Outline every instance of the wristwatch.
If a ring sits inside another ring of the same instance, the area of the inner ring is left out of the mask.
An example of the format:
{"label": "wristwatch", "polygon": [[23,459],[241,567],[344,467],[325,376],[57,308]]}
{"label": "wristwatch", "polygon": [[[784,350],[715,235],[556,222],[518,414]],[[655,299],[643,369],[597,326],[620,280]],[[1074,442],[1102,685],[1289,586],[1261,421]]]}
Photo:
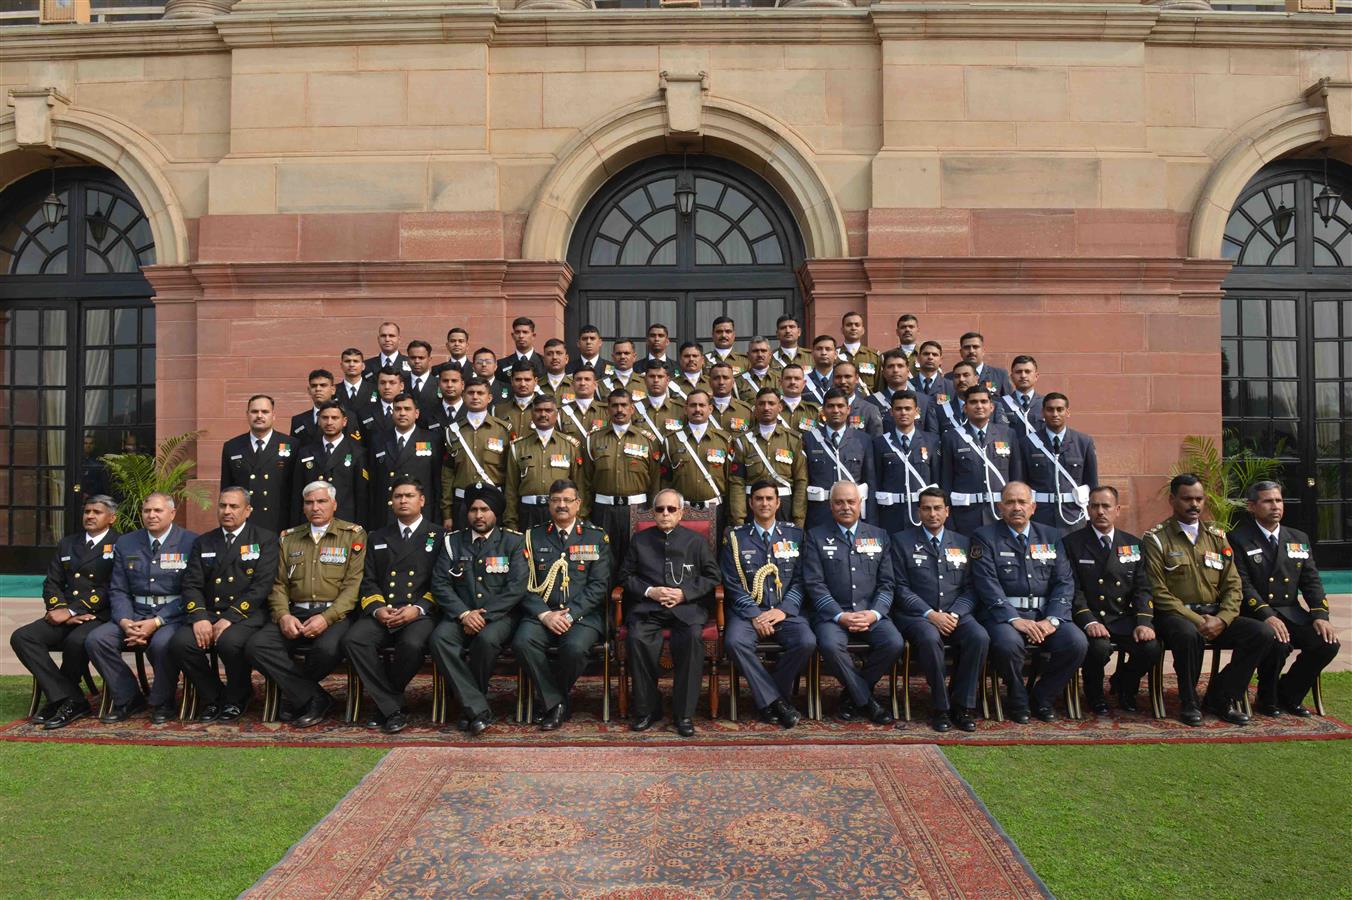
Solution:
{"label": "wristwatch", "polygon": [[1061,623],[1058,617],[1053,616],[1046,619],[1054,628],[1059,628]]}

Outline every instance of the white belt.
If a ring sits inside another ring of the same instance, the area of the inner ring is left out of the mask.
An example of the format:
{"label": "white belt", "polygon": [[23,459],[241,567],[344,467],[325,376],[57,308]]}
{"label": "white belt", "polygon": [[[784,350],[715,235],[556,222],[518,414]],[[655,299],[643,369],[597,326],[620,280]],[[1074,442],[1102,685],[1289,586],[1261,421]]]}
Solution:
{"label": "white belt", "polygon": [[1018,609],[1025,610],[1033,610],[1040,609],[1045,601],[1045,597],[1005,597],[1006,602]]}
{"label": "white belt", "polygon": [[685,507],[699,509],[708,509],[717,507],[721,502],[720,498],[714,498],[704,501],[696,501],[684,500],[683,502]]}
{"label": "white belt", "polygon": [[951,506],[966,506],[989,502],[995,502],[999,499],[999,495],[986,493],[959,493],[955,492],[950,495]]}
{"label": "white belt", "polygon": [[[777,493],[782,497],[791,496],[792,492],[791,487],[777,487]],[[745,485],[745,492],[749,497],[753,492],[753,485]]]}
{"label": "white belt", "polygon": [[1034,492],[1034,500],[1038,503],[1056,503],[1056,502],[1073,504],[1077,503],[1077,495],[1074,493],[1048,493]]}
{"label": "white belt", "polygon": [[466,492],[466,488],[456,488],[454,491],[454,496],[458,499],[464,499]]}
{"label": "white belt", "polygon": [[919,492],[902,493],[884,492],[880,491],[875,494],[876,502],[882,506],[889,506],[904,503],[913,503],[918,502],[919,496]]}
{"label": "white belt", "polygon": [[629,506],[641,505],[647,501],[647,494],[632,495],[627,497],[596,494],[593,498],[594,501],[603,505],[616,506],[620,505]]}
{"label": "white belt", "polygon": [[293,602],[289,604],[293,607],[304,610],[308,610],[325,609],[332,605],[332,601],[311,601],[309,602]]}
{"label": "white belt", "polygon": [[[829,488],[807,486],[807,497],[810,501],[819,502],[828,500],[830,491]],[[869,496],[869,486],[865,483],[858,483],[857,486],[860,494],[861,500],[867,500]]]}
{"label": "white belt", "polygon": [[548,500],[548,495],[524,495],[518,498],[523,505],[546,505]]}
{"label": "white belt", "polygon": [[180,599],[181,595],[136,595],[132,597],[134,603],[144,606],[158,607],[166,605]]}

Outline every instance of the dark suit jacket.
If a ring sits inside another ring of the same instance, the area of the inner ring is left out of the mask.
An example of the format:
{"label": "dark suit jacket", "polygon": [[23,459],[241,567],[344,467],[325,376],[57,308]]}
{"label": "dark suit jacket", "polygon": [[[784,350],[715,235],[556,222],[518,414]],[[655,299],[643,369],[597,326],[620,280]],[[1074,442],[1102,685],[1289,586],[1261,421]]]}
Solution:
{"label": "dark suit jacket", "polygon": [[451,421],[463,422],[467,421],[467,408],[462,400],[459,408],[453,416],[447,416],[444,403],[439,396],[433,402],[430,407],[422,411],[418,424],[431,430],[444,431]]}
{"label": "dark suit jacket", "polygon": [[412,388],[412,374],[409,378],[409,391],[413,396],[420,413],[420,418],[425,419],[433,409],[440,406],[439,383],[437,377],[429,372],[423,376],[423,386],[415,392]]}
{"label": "dark suit jacket", "polygon": [[[1304,532],[1281,525],[1278,532],[1278,546],[1275,556],[1270,549],[1265,536],[1253,521],[1246,521],[1228,535],[1243,586],[1242,610],[1244,614],[1261,619],[1276,614],[1289,623],[1308,624],[1313,619],[1329,619],[1329,608],[1325,591],[1313,557],[1312,541]],[[1299,604],[1298,595],[1303,595],[1308,611]]]}
{"label": "dark suit jacket", "polygon": [[961,616],[973,614],[975,599],[971,584],[971,567],[968,555],[970,540],[949,528],[945,528],[940,544],[940,554],[935,556],[930,533],[922,527],[914,527],[894,535],[892,543],[892,560],[896,586],[892,614],[898,618],[920,618],[934,610],[948,612]]}
{"label": "dark suit jacket", "polygon": [[87,535],[82,531],[63,537],[58,543],[42,587],[45,610],[67,608],[75,615],[94,614],[98,619],[106,621],[110,617],[109,584],[114,564],[114,547],[121,534],[111,528],[93,549],[86,549]]}
{"label": "dark suit jacket", "polygon": [[458,365],[448,359],[447,361],[434,365],[431,369],[431,374],[434,381],[438,380],[441,372],[449,368],[455,368],[460,371],[463,378],[467,379],[472,373],[472,360],[469,356],[465,356]]}
{"label": "dark suit jacket", "polygon": [[1091,525],[1067,533],[1062,539],[1064,553],[1073,574],[1075,589],[1072,605],[1074,622],[1082,628],[1095,621],[1107,626],[1120,619],[1131,618],[1134,625],[1151,626],[1154,620],[1149,577],[1146,569],[1141,538],[1121,530],[1115,530],[1111,550],[1105,552],[1100,541],[1100,535]]}
{"label": "dark suit jacket", "polygon": [[[366,359],[364,377],[370,379],[373,386],[380,368],[380,353]],[[402,373],[407,384],[410,370],[407,358],[402,352],[396,352],[394,366]]]}
{"label": "dark suit jacket", "polygon": [[707,619],[715,588],[720,581],[718,568],[706,539],[687,528],[679,526],[667,534],[655,526],[636,533],[632,536],[627,554],[621,566],[618,579],[624,590],[624,601],[628,615],[648,613],[665,609],[659,603],[644,597],[644,591],[655,586],[680,588],[685,594],[685,601],[671,609],[673,616],[688,624],[701,624]]}
{"label": "dark suit jacket", "polygon": [[389,500],[394,481],[402,477],[416,477],[422,484],[426,500],[425,510],[430,512],[439,510],[441,497],[440,486],[443,458],[443,434],[439,431],[432,431],[415,424],[401,453],[396,446],[397,435],[393,427],[380,431],[372,438],[368,460],[371,470],[371,494],[369,515],[371,525],[379,527],[394,522]]}
{"label": "dark suit jacket", "polygon": [[[514,348],[498,358],[496,380],[510,385],[511,369],[520,358]],[[537,381],[543,381],[546,375],[546,370],[541,353],[538,349],[532,351],[529,361],[536,375]]]}
{"label": "dark suit jacket", "polygon": [[251,520],[256,526],[276,534],[289,525],[289,481],[297,442],[286,434],[274,431],[262,453],[254,453],[252,433],[240,435],[227,441],[222,448],[220,490],[230,487],[242,487],[251,492],[252,511]]}
{"label": "dark suit jacket", "polygon": [[402,527],[397,523],[371,531],[365,557],[363,577],[360,592],[361,615],[373,615],[376,609],[384,605],[397,608],[410,604],[416,605],[427,615],[435,609],[431,585],[434,568],[443,532],[425,514],[417,528],[406,541],[402,536]]}
{"label": "dark suit jacket", "polygon": [[[320,434],[316,419],[316,412],[313,406],[291,417],[290,423],[290,433],[296,445],[300,446],[317,439]],[[349,420],[349,425],[353,424]]]}
{"label": "dark suit jacket", "polygon": [[524,537],[519,533],[497,527],[480,545],[473,544],[474,533],[470,528],[446,534],[441,541],[432,578],[433,597],[449,617],[456,618],[473,609],[483,609],[485,620],[494,621],[516,613],[525,596],[529,570],[524,551]]}
{"label": "dark suit jacket", "polygon": [[183,579],[183,596],[187,624],[224,618],[232,623],[253,619],[265,622],[267,614],[266,601],[277,575],[280,547],[277,534],[255,526],[250,517],[232,546],[227,547],[224,530],[218,527],[201,535],[193,547]]}
{"label": "dark suit jacket", "polygon": [[302,490],[310,483],[317,480],[324,480],[334,485],[337,491],[337,503],[336,518],[367,527],[369,514],[370,490],[370,473],[367,463],[366,448],[346,434],[338,443],[326,465],[322,434],[313,442],[295,452],[291,481],[292,495],[289,524],[304,523]]}

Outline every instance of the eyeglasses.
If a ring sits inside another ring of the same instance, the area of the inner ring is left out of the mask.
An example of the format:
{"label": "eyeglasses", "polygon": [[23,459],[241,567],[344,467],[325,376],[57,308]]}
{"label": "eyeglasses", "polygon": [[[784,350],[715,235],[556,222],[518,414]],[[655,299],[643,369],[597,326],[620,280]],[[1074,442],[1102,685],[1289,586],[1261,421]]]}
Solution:
{"label": "eyeglasses", "polygon": [[655,506],[653,511],[660,513],[666,513],[668,514],[677,512],[680,507],[674,506]]}

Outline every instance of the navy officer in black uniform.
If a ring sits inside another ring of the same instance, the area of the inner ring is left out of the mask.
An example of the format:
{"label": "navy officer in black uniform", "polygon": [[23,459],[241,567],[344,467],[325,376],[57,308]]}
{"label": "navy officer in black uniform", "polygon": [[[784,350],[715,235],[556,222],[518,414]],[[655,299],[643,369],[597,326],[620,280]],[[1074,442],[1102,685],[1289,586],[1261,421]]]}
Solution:
{"label": "navy officer in black uniform", "polygon": [[401,392],[391,402],[392,426],[377,433],[371,441],[371,452],[369,459],[372,469],[370,511],[370,525],[377,527],[394,523],[397,518],[392,505],[392,493],[395,481],[412,477],[420,484],[431,509],[436,510],[441,508],[441,478],[444,446],[442,432],[428,430],[417,423],[419,412],[414,398],[408,392]]}
{"label": "navy officer in black uniform", "polygon": [[1117,490],[1110,486],[1095,486],[1088,496],[1089,527],[1072,531],[1061,540],[1076,583],[1071,612],[1075,625],[1084,630],[1089,642],[1083,670],[1085,696],[1095,714],[1104,715],[1108,710],[1103,688],[1104,669],[1115,647],[1124,647],[1129,653],[1128,661],[1112,676],[1112,686],[1120,708],[1135,712],[1140,680],[1154,665],[1163,650],[1155,635],[1149,577],[1144,562],[1140,537],[1115,528],[1120,509]]}
{"label": "navy officer in black uniform", "polygon": [[291,523],[304,522],[302,489],[316,479],[333,484],[337,492],[337,510],[334,517],[366,527],[370,497],[370,480],[365,447],[348,433],[348,411],[337,401],[329,401],[321,406],[318,416],[319,435],[316,441],[296,450],[292,478]]}
{"label": "navy officer in black uniform", "polygon": [[[82,510],[82,531],[61,538],[43,584],[44,617],[14,630],[9,641],[18,659],[33,675],[46,702],[33,719],[47,730],[59,729],[93,712],[79,683],[88,676],[89,659],[84,646],[87,635],[110,617],[109,584],[114,564],[114,546],[120,535],[113,527],[118,509],[114,500],[104,494],[87,497]],[[60,668],[51,660],[50,651],[61,650]]]}
{"label": "navy officer in black uniform", "polygon": [[[805,535],[801,528],[778,520],[781,503],[777,484],[764,478],[753,483],[747,497],[751,523],[729,529],[725,536],[720,565],[726,605],[730,608],[723,639],[728,654],[748,681],[754,701],[764,722],[777,722],[786,729],[794,727],[802,718],[790,698],[801,672],[816,651],[816,638],[807,620],[802,616],[803,592],[801,561]],[[781,646],[772,675],[756,654],[757,642],[773,639]]]}
{"label": "navy officer in black uniform", "polygon": [[493,666],[515,631],[526,590],[528,569],[522,534],[500,526],[506,503],[501,491],[481,482],[465,490],[465,514],[468,527],[443,536],[432,578],[432,596],[442,610],[442,619],[431,634],[431,654],[460,702],[462,712],[455,727],[477,737],[494,722],[487,696]]}
{"label": "navy officer in black uniform", "polygon": [[[878,680],[890,670],[904,647],[902,638],[890,616],[894,586],[889,538],[886,532],[859,520],[863,503],[857,483],[839,480],[831,487],[829,498],[832,522],[808,530],[803,565],[804,591],[812,610],[813,622],[824,667],[843,684],[844,692],[839,714],[846,722],[860,717],[878,724],[889,724],[893,718],[875,699],[872,692]],[[857,672],[847,646],[850,639],[867,641],[870,649],[862,670]]]}
{"label": "navy officer in black uniform", "polygon": [[[1329,620],[1328,600],[1312,554],[1312,544],[1307,534],[1282,524],[1284,502],[1281,485],[1270,480],[1253,484],[1245,494],[1253,521],[1242,524],[1228,534],[1243,586],[1242,614],[1268,623],[1276,634],[1276,640],[1258,667],[1257,712],[1273,717],[1284,712],[1303,718],[1311,714],[1302,702],[1323,669],[1336,657],[1341,645]],[[1293,648],[1301,652],[1285,675],[1280,674]]]}
{"label": "navy officer in black uniform", "polygon": [[295,452],[295,441],[286,434],[274,430],[274,401],[269,395],[257,394],[249,398],[247,405],[249,432],[227,440],[222,447],[219,490],[240,486],[248,491],[255,506],[252,515],[255,526],[276,534],[289,525],[293,517],[290,506],[289,483]]}
{"label": "navy officer in black uniform", "polygon": [[[217,511],[219,527],[201,535],[194,545],[182,580],[186,628],[177,629],[170,642],[170,652],[198,694],[198,722],[235,721],[241,716],[252,695],[251,667],[246,654],[247,643],[267,622],[267,599],[277,572],[279,551],[278,535],[254,525],[248,492],[235,486],[219,492]],[[225,668],[226,680],[223,686],[212,659],[213,651]]]}
{"label": "navy officer in black uniform", "polygon": [[975,531],[969,553],[980,618],[991,637],[990,654],[993,666],[1008,687],[1010,718],[1021,725],[1029,721],[1030,692],[1025,689],[1023,671],[1027,643],[1042,649],[1050,655],[1030,693],[1034,714],[1045,723],[1056,720],[1053,701],[1081,664],[1087,651],[1086,635],[1069,621],[1075,584],[1064,551],[1058,547],[1058,531],[1031,521],[1035,504],[1028,484],[1011,480],[1001,494],[1001,520]]}
{"label": "navy officer in black uniform", "polygon": [[[931,487],[921,490],[917,506],[922,525],[893,534],[892,553],[896,586],[892,614],[904,639],[911,646],[911,654],[930,685],[933,708],[931,724],[935,731],[948,732],[955,722],[962,731],[971,732],[976,728],[973,712],[990,638],[975,616],[976,601],[971,582],[969,539],[945,527],[949,512],[948,500],[941,488]],[[951,691],[945,690],[944,642],[955,647],[956,665]]]}

